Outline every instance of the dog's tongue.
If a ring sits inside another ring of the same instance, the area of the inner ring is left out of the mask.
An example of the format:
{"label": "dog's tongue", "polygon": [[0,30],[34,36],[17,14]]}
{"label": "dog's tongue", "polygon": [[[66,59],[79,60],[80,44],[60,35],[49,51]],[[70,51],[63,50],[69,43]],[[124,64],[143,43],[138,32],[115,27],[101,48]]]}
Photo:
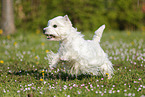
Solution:
{"label": "dog's tongue", "polygon": [[48,35],[50,36],[47,36],[48,39],[52,38],[52,36]]}

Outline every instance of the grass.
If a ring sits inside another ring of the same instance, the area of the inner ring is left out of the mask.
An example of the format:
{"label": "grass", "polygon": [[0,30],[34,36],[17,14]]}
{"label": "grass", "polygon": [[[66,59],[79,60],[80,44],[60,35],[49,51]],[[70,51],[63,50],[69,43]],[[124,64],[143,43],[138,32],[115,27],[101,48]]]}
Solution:
{"label": "grass", "polygon": [[[108,55],[113,64],[114,64],[115,74],[111,79],[107,79],[107,77],[99,76],[85,75],[81,75],[76,78],[66,73],[64,69],[59,68],[50,70],[47,58],[47,52],[51,50],[54,52],[57,52],[58,46],[58,42],[51,42],[47,41],[45,36],[40,33],[33,33],[25,31],[17,31],[21,33],[9,36],[0,36],[0,95],[3,97],[35,97],[39,96],[44,97],[83,97],[81,96],[90,97],[101,97],[99,96],[108,97],[115,97],[130,96],[141,97],[139,96],[145,97],[145,34],[140,32],[112,31],[108,32],[104,32],[103,36],[101,40],[101,45],[104,50]],[[88,32],[82,34],[85,34],[85,39],[91,39],[94,33]]]}

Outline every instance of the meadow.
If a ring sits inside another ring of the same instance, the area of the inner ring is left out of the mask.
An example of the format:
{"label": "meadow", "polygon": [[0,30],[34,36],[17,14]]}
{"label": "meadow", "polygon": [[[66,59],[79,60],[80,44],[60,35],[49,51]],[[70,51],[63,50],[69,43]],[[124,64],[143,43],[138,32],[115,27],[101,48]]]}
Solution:
{"label": "meadow", "polygon": [[[47,41],[46,37],[42,33],[39,29],[33,33],[30,31],[17,31],[17,33],[13,35],[4,36],[0,35],[0,96],[3,97],[84,97],[101,97],[99,96],[108,97],[122,97],[126,96],[137,97],[145,97],[145,31],[105,31],[101,40],[101,45],[105,52],[108,54],[109,58],[114,65],[114,69],[115,69],[113,77],[109,80],[107,74],[106,77],[101,76],[83,75],[83,74],[77,77],[67,74],[63,68],[58,68],[50,70],[48,62],[47,55],[50,51],[57,52],[59,46],[57,42],[53,42]],[[87,39],[91,39],[95,33],[92,32],[87,32],[83,33],[86,40]]]}

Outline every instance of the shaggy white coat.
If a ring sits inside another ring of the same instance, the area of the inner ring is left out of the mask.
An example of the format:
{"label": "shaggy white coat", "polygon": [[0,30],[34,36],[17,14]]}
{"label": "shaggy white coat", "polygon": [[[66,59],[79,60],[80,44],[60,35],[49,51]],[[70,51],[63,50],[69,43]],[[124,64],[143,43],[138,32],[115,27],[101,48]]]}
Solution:
{"label": "shaggy white coat", "polygon": [[49,64],[50,64],[50,68],[57,67],[58,63],[58,62],[63,61],[67,62],[61,65],[66,68],[67,71],[73,75],[77,75],[82,73],[84,74],[88,73],[87,74],[93,73],[91,74],[98,75],[103,74],[105,77],[107,72],[108,73],[110,79],[113,72],[113,66],[111,62],[109,60],[107,55],[100,46],[100,44],[99,44],[105,25],[102,26],[96,31],[94,36],[92,40],[84,40],[83,35],[79,32],[76,31],[78,30],[74,28],[73,29],[72,24],[67,15],[65,16],[59,16],[53,19],[48,21],[48,25],[45,29],[44,27],[44,34],[48,35],[47,36],[47,39],[51,41],[60,41],[59,49],[57,53],[56,54],[51,51],[48,56]]}

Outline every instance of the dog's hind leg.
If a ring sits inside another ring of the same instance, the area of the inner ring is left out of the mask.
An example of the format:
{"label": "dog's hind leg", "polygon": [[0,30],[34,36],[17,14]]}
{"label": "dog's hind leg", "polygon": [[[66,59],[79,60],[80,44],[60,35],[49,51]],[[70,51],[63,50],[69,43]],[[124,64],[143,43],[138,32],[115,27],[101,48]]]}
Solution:
{"label": "dog's hind leg", "polygon": [[108,79],[109,78],[113,77],[110,75],[115,74],[113,72],[114,70],[111,62],[107,62],[109,63],[105,63],[100,67],[100,71],[103,75],[104,76],[108,75]]}

